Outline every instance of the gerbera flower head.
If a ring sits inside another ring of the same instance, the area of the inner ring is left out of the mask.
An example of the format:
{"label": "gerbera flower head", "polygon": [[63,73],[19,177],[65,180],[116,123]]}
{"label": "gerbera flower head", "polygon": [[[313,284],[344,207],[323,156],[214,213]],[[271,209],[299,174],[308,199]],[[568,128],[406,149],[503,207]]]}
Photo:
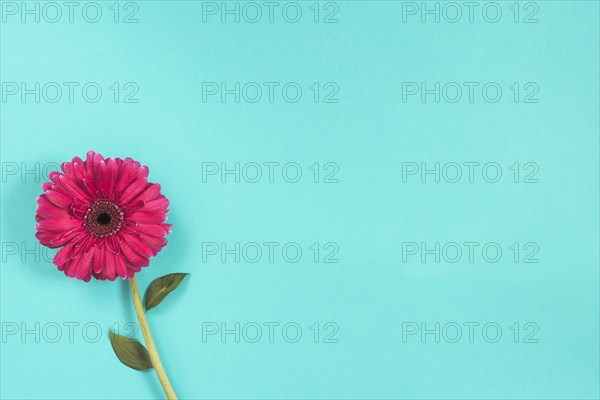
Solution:
{"label": "gerbera flower head", "polygon": [[117,276],[124,279],[130,279],[145,266],[149,266],[149,259],[157,254],[167,243],[165,236],[170,233],[171,225],[166,223],[169,201],[161,192],[160,184],[147,182],[148,168],[129,158],[104,158],[99,154],[89,150],[85,161],[78,157],[62,164],[62,172],[49,172],[50,182],[46,182],[41,186],[45,193],[38,197],[36,235],[41,244],[51,248],[60,248],[52,262],[67,275],[88,282],[91,278],[115,280]]}

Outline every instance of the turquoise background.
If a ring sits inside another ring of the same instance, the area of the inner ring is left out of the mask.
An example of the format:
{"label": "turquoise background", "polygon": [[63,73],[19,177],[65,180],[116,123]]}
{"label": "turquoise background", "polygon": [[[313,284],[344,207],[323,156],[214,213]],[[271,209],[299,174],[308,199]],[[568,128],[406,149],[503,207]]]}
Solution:
{"label": "turquoise background", "polygon": [[[98,82],[105,91],[98,103],[60,101],[55,104],[10,98],[1,104],[1,156],[4,170],[25,162],[27,168],[61,162],[92,149],[106,156],[132,157],[149,166],[151,181],[160,182],[171,203],[169,244],[138,277],[141,287],[170,272],[191,272],[191,277],[148,317],[165,367],[179,396],[186,399],[365,398],[493,398],[586,399],[599,397],[599,145],[599,3],[595,1],[538,1],[537,24],[514,23],[510,2],[498,2],[504,14],[497,24],[485,22],[477,12],[474,23],[420,22],[416,16],[403,23],[401,1],[340,1],[336,24],[312,23],[312,1],[300,3],[304,17],[296,24],[285,22],[278,13],[274,23],[220,23],[216,16],[203,23],[201,1],[138,1],[137,24],[113,23],[109,2],[100,2],[104,13],[100,23],[86,23],[78,13],[73,23],[22,22],[11,16],[1,27],[1,82]],[[136,372],[117,362],[105,332],[136,319],[125,281],[85,283],[66,278],[46,259],[22,252],[35,247],[34,213],[41,186],[35,173],[2,180],[2,222],[1,315],[3,334],[11,327],[40,328],[40,343],[33,334],[6,336],[1,344],[1,398],[6,399],[152,399],[164,396],[153,372]],[[299,82],[305,93],[294,105],[278,98],[272,103],[202,101],[202,82]],[[402,182],[402,162],[467,162],[499,162],[504,175],[493,185],[478,177],[474,183],[423,183],[417,178]],[[477,97],[473,103],[401,101],[404,82],[498,82],[504,90],[501,101],[491,104]],[[296,185],[279,178],[273,183],[222,182],[213,176],[202,183],[202,162],[269,162],[299,162],[304,173]],[[498,242],[504,251],[500,262],[419,262],[417,256],[402,260],[402,242],[466,242]],[[266,242],[298,242],[304,251],[301,261],[222,262],[215,256],[202,263],[202,242]],[[402,341],[402,322],[434,323],[496,322],[504,331],[498,343],[487,343],[479,332],[471,344],[465,336],[456,343],[415,336]],[[270,344],[266,330],[258,343],[201,337],[204,323],[298,323],[304,331],[298,343],[287,343],[279,332]],[[135,104],[113,103],[108,87],[114,82],[135,82],[140,87]],[[308,87],[314,82],[337,82],[339,103],[313,103]],[[508,88],[514,82],[537,82],[538,104],[515,103]],[[508,247],[514,242],[539,244],[538,263],[515,263]],[[338,183],[313,183],[310,164],[332,162],[339,166]],[[538,184],[512,183],[510,164],[536,162]],[[313,242],[338,244],[337,263],[314,263],[309,247]],[[523,343],[524,323],[538,324],[537,343]],[[337,323],[336,343],[322,343],[327,321]],[[54,335],[53,322],[62,327],[62,335],[55,344],[43,338]],[[81,332],[86,322],[102,328],[102,336],[94,343],[95,328]],[[520,343],[514,343],[510,325],[521,323]],[[310,325],[320,322],[320,343],[314,343]],[[78,323],[71,343],[65,323]],[[7,251],[13,242],[19,252]]]}

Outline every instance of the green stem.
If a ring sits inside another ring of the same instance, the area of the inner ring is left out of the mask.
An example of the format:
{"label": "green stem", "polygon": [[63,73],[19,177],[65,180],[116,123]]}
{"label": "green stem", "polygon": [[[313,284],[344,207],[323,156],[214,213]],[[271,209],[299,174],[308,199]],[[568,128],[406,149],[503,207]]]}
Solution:
{"label": "green stem", "polygon": [[130,279],[130,288],[135,309],[147,348],[150,357],[155,371],[166,395],[168,400],[178,400],[165,372],[160,359],[153,340],[142,303],[140,294],[135,276]]}

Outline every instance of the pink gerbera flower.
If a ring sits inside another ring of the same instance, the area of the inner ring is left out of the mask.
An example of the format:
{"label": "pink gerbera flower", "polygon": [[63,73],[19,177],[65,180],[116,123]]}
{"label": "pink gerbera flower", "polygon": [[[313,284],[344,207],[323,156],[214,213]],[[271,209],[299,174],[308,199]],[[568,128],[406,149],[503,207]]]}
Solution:
{"label": "pink gerbera flower", "polygon": [[62,164],[63,173],[53,171],[49,175],[51,182],[44,183],[42,187],[45,193],[38,197],[36,236],[42,244],[51,248],[61,248],[53,259],[53,263],[68,276],[89,282],[90,278],[115,280],[117,276],[126,279],[131,278],[145,266],[149,265],[149,259],[157,254],[167,243],[165,237],[170,231],[171,224],[165,224],[169,200],[160,193],[160,184],[147,182],[148,168],[131,159],[110,158],[105,159],[99,154],[89,151],[85,162],[78,157]]}

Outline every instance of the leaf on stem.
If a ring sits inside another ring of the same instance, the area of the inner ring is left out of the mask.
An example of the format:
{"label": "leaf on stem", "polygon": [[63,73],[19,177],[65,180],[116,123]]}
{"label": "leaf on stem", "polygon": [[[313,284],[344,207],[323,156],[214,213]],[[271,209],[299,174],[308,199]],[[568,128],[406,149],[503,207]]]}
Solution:
{"label": "leaf on stem", "polygon": [[109,335],[112,347],[117,357],[124,365],[137,370],[145,370],[153,367],[149,354],[146,348],[137,341],[128,337],[113,333],[112,331],[109,331]]}
{"label": "leaf on stem", "polygon": [[146,311],[147,311],[159,305],[163,301],[166,296],[177,288],[185,277],[189,274],[185,273],[172,273],[174,274],[169,274],[155,280],[151,283],[145,293],[144,303]]}

